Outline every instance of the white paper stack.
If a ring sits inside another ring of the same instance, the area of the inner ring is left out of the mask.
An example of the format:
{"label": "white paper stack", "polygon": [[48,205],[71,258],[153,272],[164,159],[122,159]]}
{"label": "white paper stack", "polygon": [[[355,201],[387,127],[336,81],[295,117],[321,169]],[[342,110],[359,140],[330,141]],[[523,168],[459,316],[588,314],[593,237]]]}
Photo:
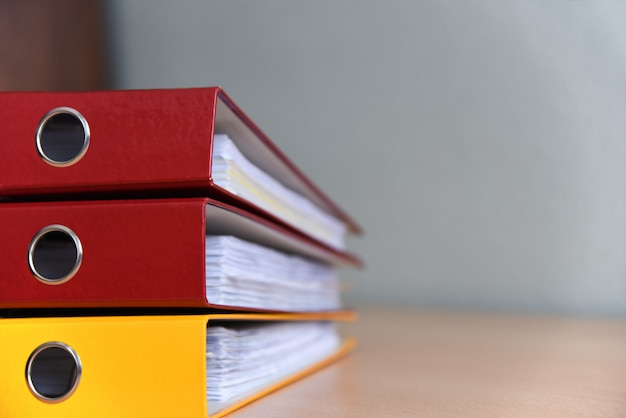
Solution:
{"label": "white paper stack", "polygon": [[219,134],[214,136],[212,163],[212,178],[216,184],[234,194],[248,200],[263,209],[275,215],[289,224],[301,229],[320,241],[338,249],[345,249],[346,225],[320,208],[308,199],[288,188],[250,162],[238,149],[227,135]]}
{"label": "white paper stack", "polygon": [[341,343],[334,324],[327,322],[283,322],[276,323],[228,325],[228,328],[220,326],[208,326],[207,331],[207,394],[209,413],[224,408],[226,403],[230,403],[257,391],[261,388],[270,386],[283,378],[314,364],[327,357],[337,350]]}
{"label": "white paper stack", "polygon": [[335,310],[341,308],[339,283],[336,269],[329,265],[279,251],[230,236],[206,236],[206,292],[207,300],[214,304],[280,311],[294,311],[298,312]]}

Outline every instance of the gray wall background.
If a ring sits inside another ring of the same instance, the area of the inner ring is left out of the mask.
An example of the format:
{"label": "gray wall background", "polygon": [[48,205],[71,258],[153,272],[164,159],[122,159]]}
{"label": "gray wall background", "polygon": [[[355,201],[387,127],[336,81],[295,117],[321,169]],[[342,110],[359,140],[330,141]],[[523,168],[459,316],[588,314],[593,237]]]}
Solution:
{"label": "gray wall background", "polygon": [[626,3],[619,1],[547,1],[537,0],[412,1],[284,0],[212,2],[208,1],[112,0],[109,11],[116,88],[143,88],[221,85],[276,143],[365,228],[367,235],[350,241],[350,249],[363,257],[368,266],[363,272],[346,270],[342,276],[354,285],[346,300],[355,304],[403,304],[417,307],[626,316]]}

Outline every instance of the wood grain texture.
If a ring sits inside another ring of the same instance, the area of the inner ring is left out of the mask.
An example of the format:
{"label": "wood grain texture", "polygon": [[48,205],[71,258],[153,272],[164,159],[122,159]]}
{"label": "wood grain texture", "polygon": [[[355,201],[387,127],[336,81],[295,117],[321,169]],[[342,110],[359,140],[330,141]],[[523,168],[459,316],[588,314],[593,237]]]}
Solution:
{"label": "wood grain texture", "polygon": [[340,362],[235,413],[233,417],[416,417],[626,417],[626,321],[530,317],[445,313],[433,313],[365,309],[360,312],[359,322],[345,326],[346,333],[356,335],[360,343],[356,351]]}
{"label": "wood grain texture", "polygon": [[102,2],[98,0],[0,0],[0,82],[0,91],[17,90],[57,90],[74,91],[103,89],[106,81],[104,27]]}

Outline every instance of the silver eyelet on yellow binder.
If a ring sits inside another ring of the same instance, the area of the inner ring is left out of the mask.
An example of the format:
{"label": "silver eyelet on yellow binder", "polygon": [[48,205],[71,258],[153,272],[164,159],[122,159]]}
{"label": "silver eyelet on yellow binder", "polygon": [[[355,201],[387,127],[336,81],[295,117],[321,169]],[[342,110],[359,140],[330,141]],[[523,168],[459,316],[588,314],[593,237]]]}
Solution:
{"label": "silver eyelet on yellow binder", "polygon": [[77,235],[70,229],[62,225],[55,224],[47,226],[39,231],[32,240],[28,248],[28,261],[30,269],[34,276],[43,283],[53,285],[65,283],[73,277],[79,269],[82,261],[83,252],[82,245]]}
{"label": "silver eyelet on yellow binder", "polygon": [[35,137],[37,150],[42,159],[47,163],[56,167],[66,167],[74,164],[80,160],[86,153],[90,142],[90,129],[86,119],[77,110],[67,107],[58,107],[47,113],[38,124]]}
{"label": "silver eyelet on yellow binder", "polygon": [[27,384],[32,394],[39,399],[48,403],[54,403],[63,401],[73,394],[79,383],[82,373],[82,365],[78,354],[69,346],[61,342],[47,342],[36,348],[29,357],[26,366],[26,376]]}

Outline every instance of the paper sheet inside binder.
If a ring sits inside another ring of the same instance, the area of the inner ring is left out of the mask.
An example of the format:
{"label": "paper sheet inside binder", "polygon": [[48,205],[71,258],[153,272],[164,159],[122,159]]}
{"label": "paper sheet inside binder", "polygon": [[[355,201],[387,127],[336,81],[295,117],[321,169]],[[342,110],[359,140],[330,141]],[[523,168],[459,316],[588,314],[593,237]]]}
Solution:
{"label": "paper sheet inside binder", "polygon": [[255,324],[243,323],[214,326],[210,324],[207,330],[207,397],[209,416],[231,406],[330,356],[338,349],[341,343],[334,323],[313,321],[315,322],[288,322]]}
{"label": "paper sheet inside binder", "polygon": [[341,309],[340,288],[333,254],[320,250],[317,246],[242,215],[207,203],[206,210],[206,238],[205,246],[206,298],[211,304],[235,307],[241,307],[281,311],[294,311],[298,312],[334,310]]}
{"label": "paper sheet inside binder", "polygon": [[232,235],[248,241],[253,242],[282,251],[300,255],[333,264],[345,264],[341,257],[337,255],[294,235],[254,220],[243,215],[208,203],[205,210],[207,235]]}
{"label": "paper sheet inside binder", "polygon": [[233,194],[251,202],[258,207],[274,215],[288,224],[333,247],[339,249],[345,248],[345,237],[348,226],[321,208],[310,199],[284,185],[279,179],[275,178],[251,162],[239,149],[231,138],[224,134],[215,134],[214,138],[212,160],[212,178],[215,184]]}
{"label": "paper sheet inside binder", "polygon": [[293,170],[280,157],[258,138],[247,123],[242,120],[242,115],[236,115],[232,108],[233,104],[226,101],[224,97],[218,96],[215,114],[214,134],[227,134],[249,161],[293,191],[307,198],[324,211],[331,214],[335,213],[333,208],[303,180],[300,176],[294,175]]}
{"label": "paper sheet inside binder", "polygon": [[206,296],[210,303],[219,305],[271,310],[303,312],[304,311],[324,311],[341,309],[340,290],[335,269],[329,265],[282,252],[230,236],[206,236]]}

